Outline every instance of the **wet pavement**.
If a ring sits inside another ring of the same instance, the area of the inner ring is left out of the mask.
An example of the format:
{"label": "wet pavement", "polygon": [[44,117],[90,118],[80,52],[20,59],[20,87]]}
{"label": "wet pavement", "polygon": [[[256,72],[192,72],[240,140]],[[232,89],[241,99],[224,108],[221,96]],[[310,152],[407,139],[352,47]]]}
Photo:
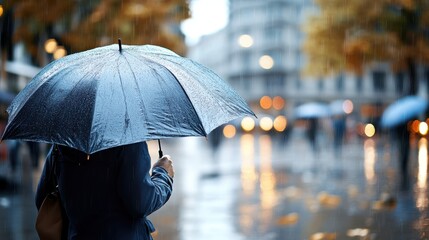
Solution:
{"label": "wet pavement", "polygon": [[[426,139],[413,139],[410,161],[410,180],[405,188],[401,185],[397,170],[397,150],[389,145],[384,139],[350,139],[343,147],[341,156],[336,156],[328,139],[322,144],[320,153],[313,153],[309,145],[301,135],[297,135],[285,143],[274,137],[262,134],[245,134],[224,140],[216,153],[204,138],[188,138],[163,141],[163,152],[172,156],[176,173],[173,195],[168,203],[150,217],[157,229],[153,237],[158,240],[230,239],[234,240],[249,239],[306,239],[310,240],[333,239],[429,239],[428,160],[428,143]],[[21,154],[23,160],[20,169],[26,173],[13,176],[18,185],[0,193],[0,239],[8,240],[37,239],[34,229],[35,210],[33,199],[35,186],[41,169],[33,171],[29,162],[28,151],[23,147]],[[149,142],[152,159],[157,158],[157,142]]]}

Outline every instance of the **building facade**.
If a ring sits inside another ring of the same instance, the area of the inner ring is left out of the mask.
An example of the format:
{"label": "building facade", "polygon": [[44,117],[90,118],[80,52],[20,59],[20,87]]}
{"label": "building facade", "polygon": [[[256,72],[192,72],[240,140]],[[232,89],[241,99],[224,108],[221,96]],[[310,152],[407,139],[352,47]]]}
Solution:
{"label": "building facade", "polygon": [[[272,97],[279,96],[285,100],[286,105],[279,113],[293,116],[294,108],[301,104],[314,101],[328,103],[338,100],[350,99],[354,105],[353,115],[362,122],[376,121],[386,106],[407,93],[407,75],[402,73],[393,73],[388,64],[378,63],[369,66],[361,77],[347,72],[335,76],[319,78],[307,77],[300,74],[307,59],[301,50],[305,37],[302,27],[307,18],[318,10],[311,0],[230,0],[229,23],[225,28],[214,34],[205,36],[194,46],[190,47],[188,57],[200,62],[212,69],[231,84],[252,106],[256,112],[269,112],[273,110],[260,109],[258,104],[262,96]],[[427,96],[427,84],[429,72],[425,67],[418,67],[418,78],[420,82],[419,94]]]}

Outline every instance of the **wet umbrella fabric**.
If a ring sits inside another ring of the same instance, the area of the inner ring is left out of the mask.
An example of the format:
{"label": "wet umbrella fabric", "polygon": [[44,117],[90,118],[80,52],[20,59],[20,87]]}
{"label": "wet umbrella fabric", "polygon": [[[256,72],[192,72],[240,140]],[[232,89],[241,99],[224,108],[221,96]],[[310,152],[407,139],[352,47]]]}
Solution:
{"label": "wet umbrella fabric", "polygon": [[230,86],[211,70],[194,61],[182,57],[167,49],[153,45],[133,46],[121,45],[119,49],[117,44],[70,55],[53,62],[41,70],[17,96],[8,109],[9,119],[2,139],[17,139],[61,144],[78,149],[89,154],[108,148],[147,140],[189,136],[205,136],[219,125],[245,115],[254,115],[245,102]]}
{"label": "wet umbrella fabric", "polygon": [[381,126],[387,128],[394,127],[411,119],[417,116],[422,113],[426,110],[428,106],[428,102],[426,99],[416,96],[407,96],[396,101],[387,107],[383,113],[381,119]]}

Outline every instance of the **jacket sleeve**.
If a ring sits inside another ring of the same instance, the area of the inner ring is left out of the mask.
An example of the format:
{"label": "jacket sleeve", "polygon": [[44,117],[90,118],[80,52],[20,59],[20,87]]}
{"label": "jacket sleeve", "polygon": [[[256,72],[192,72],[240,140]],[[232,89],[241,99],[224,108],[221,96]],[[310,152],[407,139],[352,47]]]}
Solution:
{"label": "jacket sleeve", "polygon": [[154,168],[152,176],[150,174],[150,169],[151,165],[150,158],[147,147],[147,145],[144,141],[143,143],[128,145],[123,148],[122,157],[119,171],[117,187],[119,195],[125,207],[131,216],[138,218],[145,217],[157,210],[167,202],[172,192],[172,180],[168,175],[165,169],[158,167]]}
{"label": "jacket sleeve", "polygon": [[53,191],[54,191],[54,187],[52,185],[51,177],[53,177],[51,174],[53,173],[52,164],[52,149],[54,148],[51,148],[46,158],[42,173],[39,181],[35,196],[35,201],[37,209],[41,209],[40,208],[46,196]]}

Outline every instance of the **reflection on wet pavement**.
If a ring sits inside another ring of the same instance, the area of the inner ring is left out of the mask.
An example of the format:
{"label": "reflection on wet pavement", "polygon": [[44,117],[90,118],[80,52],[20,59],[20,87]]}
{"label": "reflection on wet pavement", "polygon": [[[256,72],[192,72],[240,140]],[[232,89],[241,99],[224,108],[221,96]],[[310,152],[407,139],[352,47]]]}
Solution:
{"label": "reflection on wet pavement", "polygon": [[[362,239],[429,239],[428,156],[428,143],[426,139],[415,139],[410,160],[410,180],[408,189],[401,189],[396,150],[379,138],[357,139],[344,145],[342,157],[336,158],[333,150],[328,146],[317,154],[312,153],[308,143],[303,139],[298,138],[284,145],[271,136],[262,134],[244,134],[236,138],[225,139],[215,154],[205,138],[189,138],[165,141],[163,149],[175,160],[176,173],[173,196],[165,206],[150,216],[157,230],[153,235],[155,240],[233,239],[231,240],[258,239]],[[27,179],[31,186],[28,190],[22,189],[14,194],[0,194],[0,218],[5,219],[9,218],[14,224],[2,221],[0,232],[0,239],[31,239],[34,210],[31,190],[40,173],[35,173],[34,180]],[[157,143],[148,143],[153,161],[157,156]]]}
{"label": "reflection on wet pavement", "polygon": [[[343,159],[336,159],[332,150],[322,151],[317,155],[313,154],[307,144],[298,140],[283,147],[268,135],[255,135],[245,134],[236,140],[226,140],[220,150],[220,157],[216,163],[221,173],[216,177],[199,179],[195,184],[199,190],[192,196],[193,200],[180,210],[187,215],[192,211],[192,216],[182,220],[182,229],[178,229],[178,238],[173,237],[168,239],[427,239],[429,225],[427,182],[427,140],[420,140],[413,157],[419,160],[411,168],[416,170],[415,179],[409,191],[400,189],[394,149],[389,149],[389,145],[382,145],[375,139],[359,140],[344,146]],[[195,163],[180,162],[191,167]],[[206,143],[200,142],[201,147]],[[162,222],[154,216],[156,221]]]}

